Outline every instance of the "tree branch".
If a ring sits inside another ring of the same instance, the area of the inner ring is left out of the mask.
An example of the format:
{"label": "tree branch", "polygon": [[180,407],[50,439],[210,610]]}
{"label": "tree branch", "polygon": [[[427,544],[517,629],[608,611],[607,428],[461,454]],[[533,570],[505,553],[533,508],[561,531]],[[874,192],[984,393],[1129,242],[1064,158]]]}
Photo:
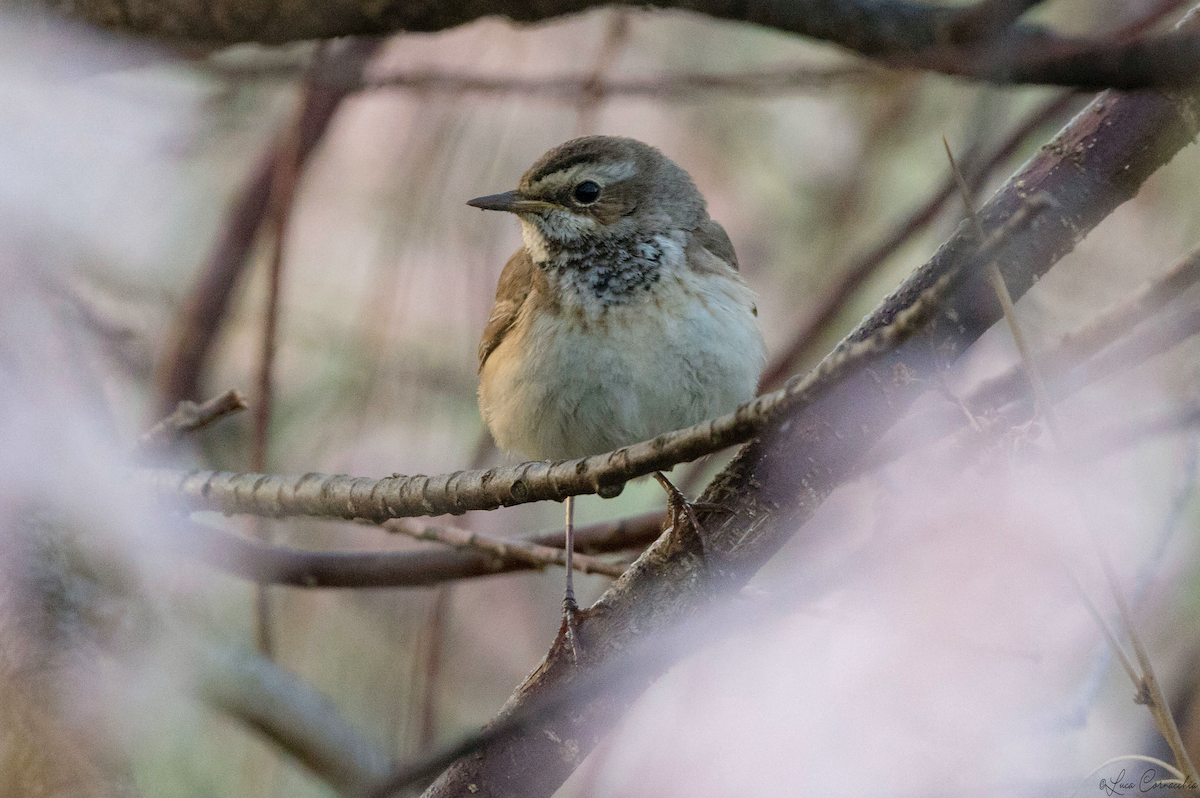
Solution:
{"label": "tree branch", "polygon": [[[588,74],[542,77],[498,76],[443,70],[424,69],[390,73],[356,79],[349,75],[340,83],[335,75],[321,75],[322,80],[349,91],[405,90],[422,93],[435,92],[452,94],[517,95],[570,103],[619,97],[649,98],[666,102],[705,101],[715,92],[738,96],[771,97],[827,88],[877,83],[891,76],[888,72],[868,64],[849,63],[835,66],[783,65],[771,68],[727,73],[672,73],[636,78],[596,78]],[[294,65],[261,67],[214,67],[217,77],[240,80],[297,79],[302,72]]]}
{"label": "tree branch", "polygon": [[[482,552],[439,549],[397,552],[321,552],[265,545],[241,536],[193,522],[175,542],[185,553],[219,570],[257,582],[305,588],[326,588],[427,587],[455,580],[533,569],[534,565],[516,556],[497,556]],[[661,513],[648,513],[613,523],[595,524],[575,529],[577,552],[595,554],[643,549],[661,534],[664,518]],[[562,550],[564,532],[558,531],[515,540]]]}
{"label": "tree branch", "polygon": [[[972,38],[960,45],[963,29],[977,31],[980,13],[908,0],[765,0],[750,4],[728,0],[657,0],[653,6],[699,12],[721,19],[751,23],[836,44],[864,56],[889,64],[996,82],[1055,84],[1087,88],[1115,87],[1124,89],[1189,85],[1200,79],[1200,36],[1173,33],[1141,42],[1096,42],[1060,36],[1039,27],[1019,24],[1004,27],[1003,34],[983,43]],[[518,22],[537,22],[606,5],[599,0],[475,0],[458,3],[431,3],[412,0],[191,0],[172,2],[165,0],[82,0],[67,7],[70,15],[98,25],[174,39],[220,43],[252,41],[274,43],[355,35],[382,35],[402,31],[438,31],[488,16],[502,15]],[[1013,2],[1003,13],[983,15],[1007,22],[1029,4]]]}
{"label": "tree branch", "polygon": [[[869,251],[858,257],[842,272],[834,286],[819,299],[815,309],[796,333],[768,365],[759,381],[762,389],[774,388],[790,375],[799,361],[811,353],[825,329],[841,312],[855,293],[895,252],[915,235],[932,223],[954,192],[955,184],[953,176],[948,174],[933,194],[889,233],[885,239]],[[977,167],[968,166],[972,187],[980,186],[994,170],[1011,158],[1021,144],[1040,128],[1068,110],[1077,94],[1064,91],[1032,111]]]}
{"label": "tree branch", "polygon": [[235,390],[230,390],[218,396],[199,404],[189,401],[182,401],[171,414],[156,424],[140,436],[134,446],[137,451],[142,452],[159,445],[177,440],[189,433],[203,428],[228,415],[239,412],[247,407],[244,398]]}
{"label": "tree branch", "polygon": [[[415,539],[435,542],[461,549],[481,551],[493,555],[499,559],[515,559],[535,568],[542,568],[548,565],[566,565],[566,553],[564,549],[545,546],[529,542],[499,539],[455,527],[424,525],[414,525],[399,521],[389,521],[383,527],[389,531],[410,536]],[[625,570],[620,564],[606,562],[594,557],[580,554],[572,557],[572,568],[586,574],[597,573],[616,578]]]}

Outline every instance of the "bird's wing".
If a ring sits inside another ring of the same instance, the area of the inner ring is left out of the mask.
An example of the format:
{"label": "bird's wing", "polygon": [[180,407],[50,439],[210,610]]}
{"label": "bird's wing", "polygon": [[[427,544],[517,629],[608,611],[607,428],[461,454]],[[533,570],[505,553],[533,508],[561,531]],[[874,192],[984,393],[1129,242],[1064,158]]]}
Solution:
{"label": "bird's wing", "polygon": [[532,289],[534,269],[532,260],[527,250],[523,246],[507,262],[500,276],[494,305],[482,335],[478,351],[480,372],[491,353],[497,348],[516,321],[520,309]]}
{"label": "bird's wing", "polygon": [[733,270],[738,271],[738,261],[732,244],[727,233],[719,223],[708,218],[693,232],[692,241],[702,246],[712,254],[729,265]]}

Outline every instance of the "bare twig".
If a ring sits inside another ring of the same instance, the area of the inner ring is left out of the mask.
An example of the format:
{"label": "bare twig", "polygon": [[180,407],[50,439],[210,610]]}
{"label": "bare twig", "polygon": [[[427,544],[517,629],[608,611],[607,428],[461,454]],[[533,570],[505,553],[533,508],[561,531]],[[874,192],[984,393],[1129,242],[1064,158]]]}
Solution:
{"label": "bare twig", "polygon": [[[462,549],[473,549],[490,553],[501,559],[514,558],[539,569],[547,565],[567,565],[566,550],[527,542],[497,539],[461,528],[444,526],[418,525],[401,521],[390,521],[383,525],[386,530],[412,537],[416,539],[436,542]],[[583,573],[598,573],[616,578],[624,571],[624,567],[585,555],[574,555],[573,568]]]}
{"label": "bare twig", "polygon": [[403,89],[422,92],[438,92],[454,94],[522,95],[541,99],[575,103],[625,97],[656,99],[665,102],[694,102],[706,100],[712,93],[756,97],[771,97],[856,84],[875,84],[888,80],[888,72],[855,63],[832,67],[789,66],[727,74],[710,73],[672,74],[626,79],[606,79],[592,75],[540,77],[499,77],[442,71],[419,71],[391,74],[365,80],[358,88],[365,90]]}
{"label": "bare twig", "polygon": [[[278,322],[286,237],[300,177],[301,163],[301,142],[305,117],[314,88],[311,77],[307,77],[302,84],[298,109],[276,152],[266,219],[271,234],[267,292],[257,378],[258,395],[254,416],[251,470],[266,471],[270,425],[274,402],[273,373],[277,342]],[[255,586],[255,636],[259,651],[269,658],[273,651],[269,594],[266,585]],[[309,75],[326,59],[326,45],[321,42],[313,54]],[[270,532],[265,519],[256,519],[255,532],[259,539],[269,542]]]}
{"label": "bare twig", "polygon": [[244,398],[234,389],[199,404],[188,401],[180,402],[175,411],[142,434],[136,442],[136,450],[144,451],[158,445],[178,440],[186,434],[203,428],[228,415],[239,412],[247,407]]}
{"label": "bare twig", "polygon": [[[1148,282],[1122,303],[1108,310],[1082,328],[1064,336],[1052,350],[1036,355],[1033,361],[1048,373],[1062,373],[1090,358],[1125,335],[1135,326],[1148,319],[1183,292],[1200,281],[1200,247],[1180,260],[1161,276]],[[981,410],[988,405],[994,407],[1018,398],[1023,388],[1019,366],[981,383],[965,401],[970,408]],[[1141,352],[1143,359],[1163,347],[1142,342],[1134,349]],[[1193,326],[1180,318],[1174,325],[1183,336],[1193,334]],[[1112,368],[1101,368],[1099,373],[1111,373]],[[1183,338],[1173,338],[1167,345],[1172,345]]]}
{"label": "bare twig", "polygon": [[599,109],[606,95],[599,90],[606,74],[617,60],[629,40],[631,23],[629,10],[622,7],[615,7],[610,10],[604,34],[594,59],[592,67],[584,82],[583,89],[578,102],[578,115],[575,134],[580,136],[594,132]]}
{"label": "bare twig", "polygon": [[[1189,307],[1157,318],[1146,328],[1133,329],[1151,317],[1183,291],[1200,280],[1200,248],[1126,300],[1079,329],[1062,337],[1057,344],[1035,355],[1033,360],[1048,374],[1053,375],[1047,386],[1055,402],[1101,379],[1139,365],[1200,332],[1200,308]],[[984,381],[968,396],[959,400],[971,417],[997,417],[985,430],[968,429],[957,406],[948,412],[943,408],[933,408],[904,420],[889,432],[860,466],[867,471],[894,460],[919,445],[955,434],[954,447],[969,453],[1007,428],[1032,420],[1035,408],[1024,400],[1028,379],[1020,362],[1000,375]],[[1072,450],[1091,451],[1087,442],[1072,442]]]}
{"label": "bare twig", "polygon": [[419,709],[417,752],[426,753],[432,748],[437,738],[437,712],[439,688],[443,671],[442,657],[453,588],[449,585],[442,585],[435,593],[428,619],[426,623],[421,655],[414,664],[422,683],[421,698]]}
{"label": "bare twig", "polygon": [[[395,552],[321,552],[265,545],[238,535],[193,522],[175,542],[183,552],[215,568],[259,583],[308,588],[428,587],[454,580],[527,570],[536,566],[511,554],[501,556],[488,552],[441,549]],[[642,549],[654,541],[662,531],[664,516],[659,513],[648,513],[613,523],[603,523],[577,528],[577,552],[594,554]],[[563,549],[562,529],[516,541]]]}

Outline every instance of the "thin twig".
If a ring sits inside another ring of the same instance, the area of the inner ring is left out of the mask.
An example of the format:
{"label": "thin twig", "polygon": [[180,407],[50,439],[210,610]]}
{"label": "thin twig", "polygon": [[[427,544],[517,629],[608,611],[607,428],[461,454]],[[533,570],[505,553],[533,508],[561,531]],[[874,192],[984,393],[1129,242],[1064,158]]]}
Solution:
{"label": "thin twig", "polygon": [[[390,521],[383,524],[384,530],[409,536],[419,540],[433,541],[461,549],[473,549],[490,553],[502,559],[514,558],[539,568],[549,565],[567,565],[567,552],[563,549],[520,541],[498,539],[465,529],[446,526],[416,525],[402,521]],[[585,555],[574,555],[573,560],[573,569],[586,574],[597,573],[617,578],[624,571],[624,567]]]}
{"label": "thin twig", "polygon": [[629,9],[615,6],[609,13],[604,35],[601,40],[591,70],[585,79],[584,92],[580,95],[575,135],[580,136],[594,132],[598,111],[606,96],[601,89],[605,76],[618,59],[629,40],[631,23]]}
{"label": "thin twig", "polygon": [[425,635],[416,666],[422,680],[421,701],[418,710],[418,737],[415,750],[423,754],[431,750],[437,738],[437,716],[439,688],[443,671],[442,660],[449,611],[453,589],[450,585],[442,585],[435,592],[428,619],[424,627]]}
{"label": "thin twig", "polygon": [[[1163,274],[1079,329],[1065,335],[1034,358],[1052,378],[1047,387],[1056,402],[1101,379],[1135,367],[1200,332],[1200,308],[1188,307],[1152,320],[1165,306],[1200,280],[1200,249],[1196,249]],[[954,435],[953,445],[965,453],[992,439],[1003,426],[1011,427],[1034,418],[1032,405],[1023,401],[1028,381],[1023,365],[1019,363],[999,375],[983,381],[965,398],[951,397],[956,409],[952,413],[935,407],[905,419],[888,433],[861,466],[866,471],[893,461],[920,446]],[[966,428],[959,406],[965,406],[965,416],[974,419],[985,417],[994,419],[982,432]],[[1073,441],[1073,452],[1090,451],[1086,441]],[[1134,330],[1145,321],[1149,326]]]}
{"label": "thin twig", "polygon": [[[575,104],[620,98],[641,98],[669,102],[697,102],[706,100],[713,92],[734,96],[773,97],[848,85],[868,85],[890,81],[889,72],[869,65],[848,63],[831,67],[788,64],[744,72],[663,74],[638,78],[606,79],[591,72],[579,75],[559,75],[551,77],[493,76],[443,70],[414,70],[340,82],[330,76],[321,75],[321,80],[345,91],[405,90],[421,93],[514,95]],[[295,66],[215,68],[222,74],[242,80],[251,79],[295,78]]]}
{"label": "thin twig", "polygon": [[245,400],[236,390],[230,390],[200,404],[189,401],[182,401],[170,415],[160,421],[140,436],[135,445],[135,451],[144,451],[161,444],[176,441],[188,433],[201,429],[226,416],[239,412],[247,407]]}

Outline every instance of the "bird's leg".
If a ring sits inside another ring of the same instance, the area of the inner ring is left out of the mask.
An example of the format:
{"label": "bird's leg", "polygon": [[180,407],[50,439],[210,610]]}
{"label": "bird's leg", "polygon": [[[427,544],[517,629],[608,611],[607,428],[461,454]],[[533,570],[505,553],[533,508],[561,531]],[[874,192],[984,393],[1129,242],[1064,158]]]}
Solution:
{"label": "bird's leg", "polygon": [[691,522],[698,545],[703,551],[703,539],[700,533],[701,527],[696,515],[696,509],[728,512],[728,508],[708,503],[691,502],[662,472],[655,472],[653,476],[667,493],[668,499],[669,514],[671,525],[671,539],[677,545],[682,545],[680,519],[684,513]]}
{"label": "bird's leg", "polygon": [[577,626],[579,609],[575,597],[573,588],[574,508],[574,496],[568,496],[566,500],[565,545],[566,584],[563,602],[563,622],[561,634],[565,634],[565,639],[574,661],[578,663],[577,636]]}

